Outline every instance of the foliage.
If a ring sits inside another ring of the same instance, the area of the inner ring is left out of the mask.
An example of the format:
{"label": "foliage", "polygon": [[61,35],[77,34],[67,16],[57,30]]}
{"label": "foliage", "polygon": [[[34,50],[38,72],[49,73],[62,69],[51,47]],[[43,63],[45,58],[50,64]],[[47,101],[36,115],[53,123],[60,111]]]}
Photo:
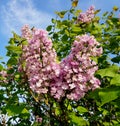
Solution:
{"label": "foliage", "polygon": [[[59,100],[58,100],[51,95],[49,91],[46,95],[46,93],[38,93],[33,91],[30,87],[28,79],[30,73],[28,74],[24,73],[25,69],[28,71],[26,67],[26,63],[22,57],[27,51],[23,51],[23,47],[28,46],[28,40],[14,33],[12,38],[10,39],[9,44],[6,48],[7,50],[7,55],[9,58],[7,63],[1,62],[0,67],[0,118],[0,125],[20,125],[31,126],[29,125],[38,126],[49,126],[47,125],[56,126],[79,126],[86,125],[91,126],[95,125],[98,126],[102,125],[106,126],[111,125],[120,125],[120,70],[119,66],[120,58],[120,21],[118,16],[116,16],[119,8],[115,6],[111,12],[105,12],[100,18],[97,14],[101,11],[99,10],[95,10],[92,6],[84,13],[80,10],[76,9],[78,2],[77,0],[72,0],[72,7],[68,10],[57,12],[56,13],[57,16],[56,19],[52,19],[52,24],[45,29],[48,31],[49,36],[52,40],[53,47],[55,48],[57,55],[57,61],[63,60],[69,53],[74,41],[76,36],[85,34],[89,35],[93,35],[103,48],[103,54],[99,57],[91,56],[91,62],[94,61],[97,63],[99,70],[94,74],[101,82],[100,88],[86,92],[84,97],[82,97],[78,100],[70,99],[63,97]],[[24,71],[17,70],[21,63]],[[86,18],[83,20],[84,16]]]}

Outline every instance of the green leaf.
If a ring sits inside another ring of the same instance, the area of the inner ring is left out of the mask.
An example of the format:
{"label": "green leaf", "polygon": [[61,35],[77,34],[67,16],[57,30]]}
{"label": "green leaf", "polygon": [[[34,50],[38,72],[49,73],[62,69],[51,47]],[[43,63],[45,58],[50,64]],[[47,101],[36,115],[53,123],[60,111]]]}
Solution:
{"label": "green leaf", "polygon": [[82,11],[83,10],[76,10],[74,13],[74,14],[77,18],[79,15]]}
{"label": "green leaf", "polygon": [[81,117],[75,115],[75,113],[70,113],[69,118],[70,116],[71,120],[73,123],[78,125],[78,126],[82,125],[81,124],[85,126],[90,124],[89,123],[89,122]]}
{"label": "green leaf", "polygon": [[30,115],[29,111],[25,108],[21,111],[22,117],[23,117],[27,119]]}
{"label": "green leaf", "polygon": [[13,34],[13,38],[11,39],[14,39],[14,42],[12,42],[17,44],[20,43],[22,38],[14,32],[12,32]]}
{"label": "green leaf", "polygon": [[51,21],[53,24],[56,23],[56,20],[52,18]]}
{"label": "green leaf", "polygon": [[16,46],[10,45],[11,46],[6,46],[7,50],[14,53],[21,54],[22,50],[20,46]]}
{"label": "green leaf", "polygon": [[98,34],[98,30],[93,30],[92,33],[93,35],[97,35]]}
{"label": "green leaf", "polygon": [[80,27],[77,25],[73,25],[72,28],[72,32],[81,32],[82,31],[81,27]]}
{"label": "green leaf", "polygon": [[113,26],[114,25],[112,21],[110,19],[105,22],[107,23],[111,26]]}
{"label": "green leaf", "polygon": [[60,115],[60,111],[59,107],[56,107],[55,109],[55,113],[56,115]]}
{"label": "green leaf", "polygon": [[2,90],[0,90],[0,100],[1,102],[4,98],[5,101],[4,95],[3,97],[4,94],[4,91]]}
{"label": "green leaf", "polygon": [[76,7],[78,4],[78,0],[73,0],[72,5],[72,7]]}
{"label": "green leaf", "polygon": [[[119,22],[119,18],[117,18],[114,17],[112,18],[111,19],[113,23],[118,23]],[[120,30],[116,29],[116,30],[120,31]]]}
{"label": "green leaf", "polygon": [[112,77],[116,76],[117,72],[118,74],[119,67],[115,65],[114,65],[110,67],[105,69],[101,69],[97,71],[97,74],[101,75],[101,77],[106,77],[104,76]]}
{"label": "green leaf", "polygon": [[17,74],[16,72],[15,76],[15,80],[19,79],[20,78],[20,74]]}
{"label": "green leaf", "polygon": [[72,107],[69,103],[68,108],[68,110],[72,110]]}
{"label": "green leaf", "polygon": [[118,11],[116,10],[120,9],[116,6],[114,6],[113,9],[114,11]]}
{"label": "green leaf", "polygon": [[103,16],[105,16],[110,12],[106,11],[107,12],[103,13]]}
{"label": "green leaf", "polygon": [[49,25],[46,29],[47,31],[51,31],[52,27],[52,25]]}
{"label": "green leaf", "polygon": [[91,57],[91,59],[97,63],[98,63],[98,57]]}
{"label": "green leaf", "polygon": [[57,39],[58,38],[58,34],[56,33],[54,33],[53,36],[54,39]]}
{"label": "green leaf", "polygon": [[100,9],[99,9],[94,12],[96,14],[97,14],[102,10]]}
{"label": "green leaf", "polygon": [[62,41],[67,41],[68,39],[68,37],[65,33],[62,37]]}
{"label": "green leaf", "polygon": [[22,104],[21,106],[17,105],[10,105],[6,107],[6,111],[7,111],[9,116],[12,116],[26,112],[24,110],[24,106]]}
{"label": "green leaf", "polygon": [[0,63],[0,71],[3,70],[3,67]]}
{"label": "green leaf", "polygon": [[27,40],[24,39],[21,41],[22,45],[28,45],[28,44]]}
{"label": "green leaf", "polygon": [[101,91],[101,88],[97,88],[99,89],[95,89],[94,91],[90,92],[89,97],[95,100],[98,107],[99,106],[101,105],[99,94],[99,91]]}
{"label": "green leaf", "polygon": [[120,96],[120,87],[110,87],[103,89],[100,91],[99,92],[99,96],[101,100],[101,106],[105,104],[110,102],[111,101],[115,100],[116,99]]}
{"label": "green leaf", "polygon": [[101,30],[102,26],[100,24],[96,23],[94,23],[94,27],[99,30]]}
{"label": "green leaf", "polygon": [[108,114],[110,112],[105,109],[104,108],[102,113],[104,116]]}
{"label": "green leaf", "polygon": [[54,109],[55,107],[56,109],[56,105],[57,106],[55,102],[53,104]]}
{"label": "green leaf", "polygon": [[103,125],[106,126],[110,126],[110,122],[103,122]]}
{"label": "green leaf", "polygon": [[80,106],[79,106],[78,105],[77,109],[79,112],[80,113],[84,113],[89,111],[84,107]]}
{"label": "green leaf", "polygon": [[99,100],[99,95],[98,94],[101,89],[97,88],[99,89],[93,90],[95,91],[90,92],[89,97],[94,99]]}
{"label": "green leaf", "polygon": [[9,42],[8,43],[12,45],[15,44],[14,38],[10,38]]}
{"label": "green leaf", "polygon": [[64,14],[65,15],[67,11],[63,11],[59,12],[56,11],[55,13],[61,18],[64,18]]}
{"label": "green leaf", "polygon": [[15,57],[12,57],[8,60],[7,65],[8,66],[16,65],[18,61],[17,60]]}
{"label": "green leaf", "polygon": [[28,114],[30,112],[25,108],[20,112],[24,114]]}
{"label": "green leaf", "polygon": [[120,61],[120,56],[117,56],[113,58],[112,57],[111,61],[117,63],[119,63]]}
{"label": "green leaf", "polygon": [[113,85],[120,86],[120,74],[117,74],[116,76],[111,79],[110,84]]}
{"label": "green leaf", "polygon": [[112,121],[114,125],[115,126],[120,126],[120,123],[118,121],[114,120],[112,120]]}

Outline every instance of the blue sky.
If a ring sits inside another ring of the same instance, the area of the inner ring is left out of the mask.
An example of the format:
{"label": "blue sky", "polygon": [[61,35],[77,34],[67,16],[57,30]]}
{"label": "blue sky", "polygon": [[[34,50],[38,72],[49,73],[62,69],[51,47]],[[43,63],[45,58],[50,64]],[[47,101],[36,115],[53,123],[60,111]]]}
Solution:
{"label": "blue sky", "polygon": [[[10,37],[12,37],[12,33],[11,32],[13,31],[19,34],[20,34],[20,30],[23,25],[25,24],[29,24],[31,27],[34,26],[38,28],[44,29],[51,23],[51,19],[55,17],[55,13],[53,12],[57,11],[66,10],[70,8],[71,4],[70,0],[0,0],[0,56],[1,56],[5,59],[7,58],[5,57],[6,51],[5,46],[6,46],[8,42]],[[96,8],[97,9],[102,9],[102,11],[107,11],[111,10],[114,5],[118,5],[116,6],[120,7],[120,1],[118,0],[79,0],[79,3],[78,8],[83,9],[81,10],[86,10],[90,5],[94,5]]]}

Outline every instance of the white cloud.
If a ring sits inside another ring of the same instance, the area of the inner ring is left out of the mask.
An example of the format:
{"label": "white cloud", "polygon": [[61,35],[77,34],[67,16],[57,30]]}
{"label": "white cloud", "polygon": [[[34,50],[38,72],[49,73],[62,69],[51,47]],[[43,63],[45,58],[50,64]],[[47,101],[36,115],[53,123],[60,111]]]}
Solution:
{"label": "white cloud", "polygon": [[52,16],[47,13],[42,11],[43,10],[39,10],[35,7],[33,2],[31,1],[33,0],[9,0],[9,1],[5,7],[5,4],[2,8],[3,14],[2,13],[3,18],[2,19],[4,23],[4,28],[2,30],[5,32],[9,32],[6,34],[10,34],[12,30],[13,31],[14,31],[18,33],[20,32],[20,28],[25,24],[29,24],[32,27],[33,26],[41,28],[45,28],[46,27],[50,24],[50,19],[51,21]]}

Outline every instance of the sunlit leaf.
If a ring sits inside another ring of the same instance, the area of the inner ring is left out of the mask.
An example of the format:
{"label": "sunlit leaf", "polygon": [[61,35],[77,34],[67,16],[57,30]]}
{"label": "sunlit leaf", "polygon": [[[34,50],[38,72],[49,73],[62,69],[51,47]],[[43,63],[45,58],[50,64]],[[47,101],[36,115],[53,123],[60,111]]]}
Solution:
{"label": "sunlit leaf", "polygon": [[59,12],[56,11],[55,13],[61,18],[64,18],[64,14],[65,15],[67,11],[63,11]]}
{"label": "sunlit leaf", "polygon": [[79,112],[80,113],[84,113],[89,111],[84,107],[80,106],[79,106],[78,105],[77,109]]}
{"label": "sunlit leaf", "polygon": [[110,84],[113,85],[120,86],[120,74],[116,74],[116,76],[112,78]]}
{"label": "sunlit leaf", "polygon": [[19,54],[21,54],[22,50],[20,46],[16,46],[10,45],[5,47],[8,49],[6,50]]}
{"label": "sunlit leaf", "polygon": [[78,4],[78,0],[73,0],[72,5],[72,7],[76,7]]}
{"label": "sunlit leaf", "polygon": [[102,10],[100,9],[98,10],[96,10],[95,13],[96,14],[100,12]]}
{"label": "sunlit leaf", "polygon": [[117,72],[118,74],[119,67],[115,65],[114,65],[110,67],[105,69],[101,69],[97,71],[97,74],[101,75],[101,77],[106,77],[104,76],[112,77],[116,76]]}
{"label": "sunlit leaf", "polygon": [[74,25],[72,27],[72,32],[81,32],[82,31],[81,27]]}
{"label": "sunlit leaf", "polygon": [[0,71],[1,69],[2,71],[3,67],[0,63]]}
{"label": "sunlit leaf", "polygon": [[78,126],[82,125],[80,124],[87,126],[85,125],[89,125],[89,122],[81,117],[75,115],[75,113],[70,113],[69,117],[70,117],[73,123],[78,125]]}
{"label": "sunlit leaf", "polygon": [[114,11],[118,11],[116,10],[120,9],[116,6],[114,6],[113,9]]}

